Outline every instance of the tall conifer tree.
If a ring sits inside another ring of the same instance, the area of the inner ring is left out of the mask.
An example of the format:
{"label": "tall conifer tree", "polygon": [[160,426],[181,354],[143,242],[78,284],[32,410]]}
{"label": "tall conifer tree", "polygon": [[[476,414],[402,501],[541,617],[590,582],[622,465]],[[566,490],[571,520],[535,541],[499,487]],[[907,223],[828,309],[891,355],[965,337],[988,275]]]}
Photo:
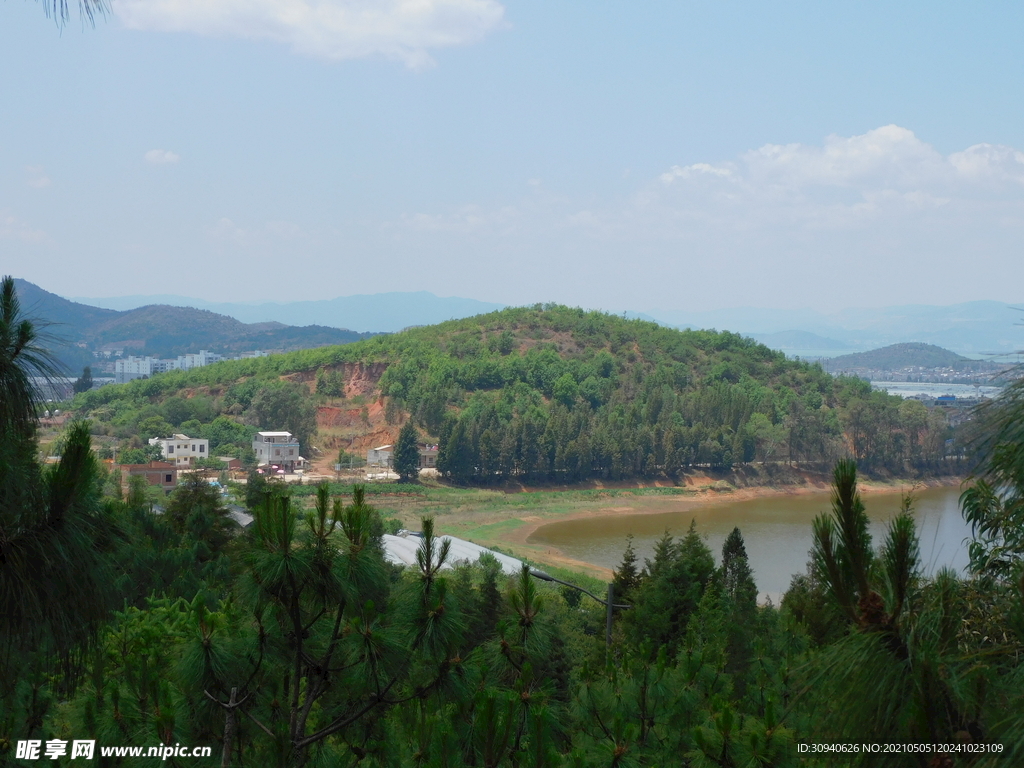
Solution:
{"label": "tall conifer tree", "polygon": [[394,448],[393,468],[399,476],[401,482],[414,482],[418,477],[419,463],[418,435],[411,417],[402,428],[400,432]]}

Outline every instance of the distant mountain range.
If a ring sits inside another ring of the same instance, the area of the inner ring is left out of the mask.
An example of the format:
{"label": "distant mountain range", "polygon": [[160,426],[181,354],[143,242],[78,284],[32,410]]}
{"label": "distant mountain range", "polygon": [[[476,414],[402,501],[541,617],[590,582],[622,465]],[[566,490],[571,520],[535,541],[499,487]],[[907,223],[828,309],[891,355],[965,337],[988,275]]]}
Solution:
{"label": "distant mountain range", "polygon": [[61,343],[53,346],[58,357],[73,373],[96,361],[93,352],[106,348],[122,348],[129,354],[171,357],[204,349],[224,354],[255,350],[286,351],[320,346],[350,343],[374,335],[319,325],[296,327],[274,322],[247,324],[234,318],[202,309],[159,305],[150,305],[124,311],[96,307],[70,301],[21,279],[15,279],[16,290],[26,315],[51,323],[45,330]]}
{"label": "distant mountain range", "polygon": [[774,348],[803,356],[832,357],[850,350],[868,350],[905,342],[918,342],[936,345],[968,356],[1007,355],[1024,350],[1024,314],[1014,305],[993,301],[975,301],[947,306],[912,305],[877,308],[851,308],[829,314],[808,310],[788,310],[744,308],[698,312],[671,310],[649,310],[640,315],[674,327],[729,329],[750,336]]}
{"label": "distant mountain range", "polygon": [[304,301],[285,303],[216,303],[185,297],[169,295],[90,299],[80,298],[74,300],[107,309],[128,310],[146,305],[157,304],[203,309],[229,316],[246,323],[277,322],[292,325],[320,325],[366,332],[396,332],[407,327],[440,323],[452,319],[459,319],[502,309],[505,305],[455,297],[444,298],[425,291],[404,293],[397,292],[341,297],[330,300]]}
{"label": "distant mountain range", "polygon": [[[994,301],[976,301],[947,306],[921,305],[847,309],[828,314],[811,310],[739,308],[697,312],[655,309],[624,313],[628,316],[652,320],[672,327],[728,330],[749,336],[775,349],[806,358],[834,357],[855,351],[863,351],[909,341],[936,345],[970,357],[1005,356],[1024,350],[1024,314],[1013,305]],[[439,297],[426,291],[354,295],[327,300],[280,303],[220,303],[169,295],[76,300],[87,305],[123,311],[153,304],[195,307],[228,316],[245,323],[277,322],[292,325],[316,325],[351,329],[361,332],[394,332],[410,326],[427,325],[499,310],[505,305],[456,297]]]}

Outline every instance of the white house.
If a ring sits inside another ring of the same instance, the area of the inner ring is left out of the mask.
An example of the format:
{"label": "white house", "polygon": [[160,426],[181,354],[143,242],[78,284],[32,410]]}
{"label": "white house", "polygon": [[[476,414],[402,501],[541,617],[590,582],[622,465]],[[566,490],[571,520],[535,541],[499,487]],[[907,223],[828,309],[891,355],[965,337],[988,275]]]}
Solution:
{"label": "white house", "polygon": [[257,433],[253,441],[252,447],[260,466],[270,465],[286,472],[291,472],[303,466],[305,461],[300,454],[300,443],[291,433],[284,431],[262,431]]}
{"label": "white house", "polygon": [[[367,466],[392,467],[394,446],[389,444],[370,449],[367,453]],[[419,468],[436,468],[439,445],[419,444]]]}
{"label": "white house", "polygon": [[209,439],[192,438],[182,434],[175,434],[169,438],[153,438],[149,440],[149,445],[160,445],[161,453],[165,461],[172,463],[178,468],[189,467],[196,458],[209,458]]}
{"label": "white house", "polygon": [[390,467],[392,462],[393,444],[384,445],[368,450],[367,455],[367,465],[374,466]]}

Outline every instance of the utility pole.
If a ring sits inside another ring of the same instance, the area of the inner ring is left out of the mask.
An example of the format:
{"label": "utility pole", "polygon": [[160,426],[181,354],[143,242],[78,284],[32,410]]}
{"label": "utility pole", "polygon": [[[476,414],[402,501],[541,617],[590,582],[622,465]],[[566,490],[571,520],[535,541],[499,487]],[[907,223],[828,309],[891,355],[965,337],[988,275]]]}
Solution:
{"label": "utility pole", "polygon": [[574,589],[589,596],[606,607],[606,647],[610,649],[611,645],[613,614],[614,609],[632,609],[630,605],[614,603],[614,582],[609,582],[607,590],[607,600],[603,600],[587,590],[577,585],[559,579],[537,569],[530,568],[530,575],[543,581],[554,582]]}

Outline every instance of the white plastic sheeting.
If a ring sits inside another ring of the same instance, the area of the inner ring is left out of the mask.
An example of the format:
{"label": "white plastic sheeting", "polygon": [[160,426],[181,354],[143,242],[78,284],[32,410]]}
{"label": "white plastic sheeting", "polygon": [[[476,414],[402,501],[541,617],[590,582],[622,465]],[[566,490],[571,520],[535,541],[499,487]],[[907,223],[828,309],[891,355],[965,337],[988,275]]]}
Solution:
{"label": "white plastic sheeting", "polygon": [[[475,563],[483,552],[493,556],[499,563],[503,572],[508,575],[515,575],[521,572],[523,564],[520,560],[485,548],[468,541],[449,536],[438,536],[438,548],[441,541],[450,541],[450,555],[443,569],[450,569],[461,563]],[[396,535],[384,534],[383,539],[386,559],[393,564],[418,567],[416,555],[422,541],[418,535],[402,532],[406,535]]]}

